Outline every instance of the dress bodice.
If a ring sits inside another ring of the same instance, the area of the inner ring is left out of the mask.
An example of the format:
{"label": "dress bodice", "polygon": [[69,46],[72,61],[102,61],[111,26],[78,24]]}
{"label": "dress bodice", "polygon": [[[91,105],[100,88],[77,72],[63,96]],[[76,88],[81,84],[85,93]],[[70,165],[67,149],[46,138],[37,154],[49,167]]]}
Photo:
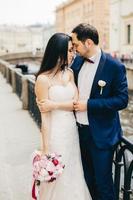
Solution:
{"label": "dress bodice", "polygon": [[[69,102],[73,101],[73,99],[75,95],[75,89],[72,83],[70,82],[69,82],[65,85],[52,85],[49,89],[49,99],[55,102]],[[72,109],[71,111],[66,109],[56,109],[51,111],[51,122],[52,126],[51,131],[53,127],[59,127],[60,125],[60,130],[62,125],[64,127],[62,128],[69,126],[75,126],[75,119]],[[62,122],[61,124],[59,123]]]}
{"label": "dress bodice", "polygon": [[63,101],[61,102],[66,101],[68,101],[73,99],[75,94],[75,89],[71,82],[68,82],[67,85],[52,85],[49,89],[49,99],[53,100],[54,101],[61,101],[59,102]]}

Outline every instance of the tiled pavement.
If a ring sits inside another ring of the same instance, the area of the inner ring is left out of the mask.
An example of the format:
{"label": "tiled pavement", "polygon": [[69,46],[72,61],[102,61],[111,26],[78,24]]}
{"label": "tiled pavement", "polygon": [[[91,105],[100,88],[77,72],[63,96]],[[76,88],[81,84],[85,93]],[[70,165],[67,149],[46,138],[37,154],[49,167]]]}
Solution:
{"label": "tiled pavement", "polygon": [[29,114],[28,111],[22,110],[21,102],[16,95],[17,94],[12,93],[12,89],[6,82],[6,81],[0,73],[0,200],[30,200],[31,190],[31,155],[34,149],[39,147],[39,137],[40,135],[39,130],[35,123]]}

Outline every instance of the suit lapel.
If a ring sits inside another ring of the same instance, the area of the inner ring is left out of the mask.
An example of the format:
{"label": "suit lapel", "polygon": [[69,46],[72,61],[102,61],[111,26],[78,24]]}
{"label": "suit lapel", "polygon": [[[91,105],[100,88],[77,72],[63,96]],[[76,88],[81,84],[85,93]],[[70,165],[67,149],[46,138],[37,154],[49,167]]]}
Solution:
{"label": "suit lapel", "polygon": [[101,72],[102,72],[106,59],[106,54],[102,52],[101,51],[101,56],[99,64],[95,75],[91,90],[90,97],[91,98],[92,98],[95,92],[95,90],[97,86]]}

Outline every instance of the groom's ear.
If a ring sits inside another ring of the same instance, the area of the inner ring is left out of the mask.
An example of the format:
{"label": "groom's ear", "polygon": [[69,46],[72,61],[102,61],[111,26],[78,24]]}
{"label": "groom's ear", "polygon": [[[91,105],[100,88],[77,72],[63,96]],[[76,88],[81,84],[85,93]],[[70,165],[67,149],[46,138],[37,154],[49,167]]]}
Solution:
{"label": "groom's ear", "polygon": [[94,43],[91,39],[86,39],[85,44],[86,48],[90,48]]}

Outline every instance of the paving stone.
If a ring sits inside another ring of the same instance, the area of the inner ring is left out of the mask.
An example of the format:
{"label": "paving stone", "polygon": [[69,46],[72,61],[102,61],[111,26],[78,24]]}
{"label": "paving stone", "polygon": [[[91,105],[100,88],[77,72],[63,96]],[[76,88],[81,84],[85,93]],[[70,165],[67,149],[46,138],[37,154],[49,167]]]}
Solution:
{"label": "paving stone", "polygon": [[31,199],[32,171],[31,159],[31,155],[34,150],[40,146],[39,141],[40,133],[38,128],[36,124],[31,117],[28,111],[22,110],[22,105],[19,99],[16,94],[12,93],[12,88],[6,82],[6,81],[0,73],[0,144],[0,200],[29,200]]}

